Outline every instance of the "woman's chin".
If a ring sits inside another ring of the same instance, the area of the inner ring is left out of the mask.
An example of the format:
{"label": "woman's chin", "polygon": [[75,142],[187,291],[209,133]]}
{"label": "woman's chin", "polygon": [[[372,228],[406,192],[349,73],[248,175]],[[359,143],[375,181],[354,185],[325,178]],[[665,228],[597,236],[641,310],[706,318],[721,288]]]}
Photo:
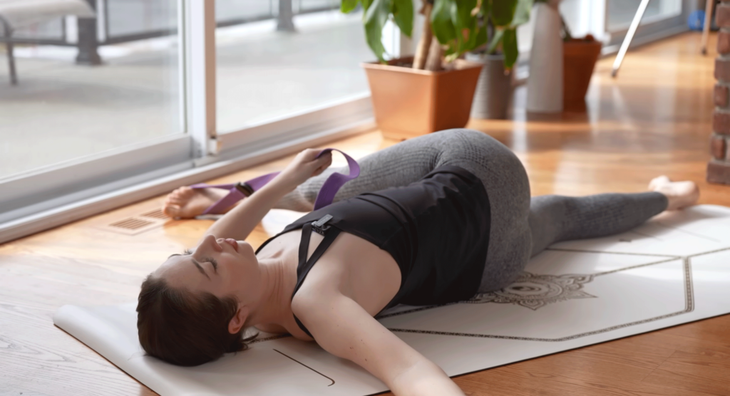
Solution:
{"label": "woman's chin", "polygon": [[237,250],[239,254],[246,256],[255,256],[255,253],[253,248],[248,242],[244,241],[236,241],[238,245],[238,249]]}

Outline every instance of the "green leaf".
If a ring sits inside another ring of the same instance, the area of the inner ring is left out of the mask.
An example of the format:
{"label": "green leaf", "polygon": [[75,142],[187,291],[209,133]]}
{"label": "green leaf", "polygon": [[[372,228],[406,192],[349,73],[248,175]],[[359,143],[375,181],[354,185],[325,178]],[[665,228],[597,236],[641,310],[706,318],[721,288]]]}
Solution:
{"label": "green leaf", "polygon": [[380,61],[383,62],[385,50],[382,43],[382,31],[390,13],[391,6],[389,0],[367,0],[363,0],[364,7],[366,1],[370,2],[364,16],[364,20],[366,39],[369,46]]}
{"label": "green leaf", "polygon": [[451,0],[435,0],[431,16],[431,25],[433,34],[441,44],[446,45],[452,40],[456,40],[456,31],[451,18],[451,14],[450,10]]}
{"label": "green leaf", "polygon": [[515,12],[511,24],[512,27],[516,27],[525,23],[529,22],[530,18],[530,13],[534,3],[534,0],[518,0]]}
{"label": "green leaf", "polygon": [[476,40],[473,47],[475,49],[480,47],[487,43],[488,39],[486,26],[480,26],[478,29],[477,33],[474,35]]}
{"label": "green leaf", "polygon": [[478,36],[481,29],[476,22],[470,27],[465,45],[465,51],[470,51],[476,48],[477,46],[476,44],[478,40]]}
{"label": "green leaf", "polygon": [[492,3],[492,11],[491,9],[492,20],[495,26],[506,26],[510,25],[513,20],[518,0],[494,0]]}
{"label": "green leaf", "polygon": [[449,11],[454,28],[455,32],[455,40],[450,44],[446,50],[444,55],[447,56],[452,55],[459,52],[464,46],[464,41],[463,32],[466,27],[466,21],[463,20],[459,12],[459,8],[455,1],[451,1],[449,5]]}
{"label": "green leaf", "polygon": [[414,9],[412,0],[393,0],[392,6],[393,6],[392,12],[394,17],[395,22],[403,34],[410,38],[412,35],[414,15]]}
{"label": "green leaf", "polygon": [[344,13],[348,13],[355,9],[357,5],[359,2],[359,0],[342,0],[341,5],[341,12]]}
{"label": "green leaf", "polygon": [[509,28],[504,31],[502,43],[503,50],[505,57],[504,64],[506,69],[511,69],[515,63],[518,57],[519,53],[517,42],[516,29],[514,28]]}
{"label": "green leaf", "polygon": [[481,6],[481,13],[485,18],[491,14],[492,6],[492,0],[483,0]]}
{"label": "green leaf", "polygon": [[365,11],[367,11],[369,8],[373,0],[362,0],[362,4]]}
{"label": "green leaf", "polygon": [[504,30],[500,29],[495,29],[494,35],[488,47],[488,48],[487,52],[490,54],[494,54],[497,48],[501,42],[504,34]]}
{"label": "green leaf", "polygon": [[457,46],[456,51],[459,55],[474,48],[474,44],[476,41],[476,33],[478,20],[476,16],[472,16],[472,11],[477,5],[477,0],[459,0],[452,3],[452,18],[455,18],[454,23],[457,33]]}

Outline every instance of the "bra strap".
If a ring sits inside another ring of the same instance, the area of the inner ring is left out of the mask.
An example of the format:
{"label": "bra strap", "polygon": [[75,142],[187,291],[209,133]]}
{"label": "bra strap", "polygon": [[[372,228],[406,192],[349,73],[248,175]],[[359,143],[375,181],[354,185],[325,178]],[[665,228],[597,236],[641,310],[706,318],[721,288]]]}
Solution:
{"label": "bra strap", "polygon": [[[320,243],[310,258],[307,261],[309,243],[311,238],[312,228],[312,223],[305,223],[302,228],[302,234],[299,247],[299,263],[297,269],[297,283],[292,294],[292,300],[301,286],[308,273],[314,265],[334,241],[341,231],[337,228],[332,227],[327,230],[324,238]],[[301,322],[294,314],[294,318],[299,327],[308,335],[314,339],[312,335]]]}

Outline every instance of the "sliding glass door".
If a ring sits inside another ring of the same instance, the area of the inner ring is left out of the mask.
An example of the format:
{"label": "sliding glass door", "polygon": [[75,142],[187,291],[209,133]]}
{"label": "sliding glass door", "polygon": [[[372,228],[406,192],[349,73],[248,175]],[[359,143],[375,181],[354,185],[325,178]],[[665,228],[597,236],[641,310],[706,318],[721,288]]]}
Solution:
{"label": "sliding glass door", "polygon": [[[628,28],[638,8],[639,3],[635,0],[608,0],[606,14],[606,27],[608,31],[618,31]],[[642,19],[643,24],[648,24],[654,22],[663,20],[677,16],[681,14],[682,8],[681,0],[651,0],[648,4]]]}
{"label": "sliding glass door", "polygon": [[[300,113],[331,103],[368,94],[367,79],[359,64],[374,57],[366,44],[361,13],[342,15],[339,10],[339,3],[335,3],[336,8],[317,12],[296,14],[293,20],[294,31],[276,31],[276,19],[233,27],[219,28],[217,34],[217,84],[218,130],[223,133],[238,131],[250,126]],[[313,10],[327,2],[302,0],[301,7],[307,7],[311,1]],[[218,13],[217,18],[221,21],[231,17]],[[221,5],[234,1],[218,0]],[[249,18],[256,18],[253,7]]]}
{"label": "sliding glass door", "polygon": [[[337,0],[66,0],[64,10],[27,7],[24,20],[34,23],[9,25],[12,36],[0,36],[0,65],[0,243],[168,191],[178,186],[226,174],[254,163],[372,127],[372,113],[365,76],[358,64],[373,59],[365,41],[360,14],[340,15]],[[10,60],[17,66],[17,85],[11,82]]]}
{"label": "sliding glass door", "polygon": [[[217,85],[216,90],[218,140],[223,157],[268,147],[276,147],[289,142],[322,138],[373,118],[366,76],[359,64],[373,60],[374,56],[366,44],[361,11],[356,11],[348,15],[341,14],[339,0],[218,0],[216,17],[219,27],[216,32]],[[230,25],[230,21],[249,20],[246,24]]]}
{"label": "sliding glass door", "polygon": [[[692,10],[698,9],[698,2],[694,0],[650,0],[632,43],[637,45],[657,40],[687,30],[687,17]],[[606,44],[610,47],[620,46],[639,7],[640,1],[632,0],[606,0],[605,29],[608,35]]]}
{"label": "sliding glass door", "polygon": [[[179,54],[179,41],[175,35],[166,39],[163,48],[150,43],[133,43],[115,48],[102,48],[100,53],[104,63],[96,67],[75,64],[78,48],[41,45],[30,46],[17,44],[13,51],[19,83],[10,86],[7,62],[0,62],[0,181],[26,176],[120,152],[141,144],[181,135],[185,132],[181,123],[181,100]],[[120,30],[133,29],[148,17],[163,18],[172,22],[177,30],[177,0],[169,0],[148,2],[126,0],[139,6],[121,10],[111,9],[115,18],[113,27]],[[63,19],[55,18],[45,23],[17,27],[19,37],[33,37],[33,31],[50,31],[50,24],[58,24]],[[26,11],[40,13],[42,9]]]}
{"label": "sliding glass door", "polygon": [[[560,4],[560,12],[565,22],[575,37],[580,37],[591,34],[604,43],[604,53],[617,51],[640,5],[641,0],[562,0]],[[697,9],[697,2],[693,0],[650,0],[633,41],[634,44],[640,44],[660,39],[687,30],[686,23],[687,16],[692,10]],[[518,28],[518,39],[522,61],[526,60],[529,55],[534,31],[534,12],[533,19],[528,23]]]}

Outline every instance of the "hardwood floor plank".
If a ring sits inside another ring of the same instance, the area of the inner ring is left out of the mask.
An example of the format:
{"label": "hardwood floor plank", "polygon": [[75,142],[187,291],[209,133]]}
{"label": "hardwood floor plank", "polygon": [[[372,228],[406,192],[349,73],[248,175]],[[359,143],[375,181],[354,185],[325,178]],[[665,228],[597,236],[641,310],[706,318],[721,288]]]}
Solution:
{"label": "hardwood floor plank", "polygon": [[644,383],[666,386],[685,391],[698,391],[718,395],[730,395],[730,362],[727,358],[682,352],[678,352],[665,362],[655,371],[644,379]]}

